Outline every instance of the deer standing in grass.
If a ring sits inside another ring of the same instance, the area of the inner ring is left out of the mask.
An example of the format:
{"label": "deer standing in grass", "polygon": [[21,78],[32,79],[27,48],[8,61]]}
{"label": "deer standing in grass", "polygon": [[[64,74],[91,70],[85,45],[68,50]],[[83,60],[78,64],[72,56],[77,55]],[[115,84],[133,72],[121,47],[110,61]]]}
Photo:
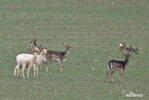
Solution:
{"label": "deer standing in grass", "polygon": [[125,42],[124,42],[120,44],[120,51],[124,56],[123,50],[127,50],[129,55],[130,54],[132,53],[130,52],[133,52],[137,54],[138,56],[138,48],[133,48],[132,46]]}
{"label": "deer standing in grass", "polygon": [[114,81],[113,74],[115,71],[120,71],[121,81],[123,81],[123,77],[124,73],[125,70],[127,65],[129,62],[130,55],[129,54],[125,54],[125,60],[124,61],[114,60],[110,60],[109,62],[107,74],[107,80],[108,78],[109,72],[111,74],[112,80],[113,81]]}
{"label": "deer standing in grass", "polygon": [[[66,60],[70,52],[70,50],[71,46],[67,45],[65,45],[65,49],[67,50],[63,51],[56,51],[48,50],[46,56],[46,57],[48,60],[47,61],[53,60],[59,62],[60,66],[60,72],[63,72],[63,64]],[[45,63],[48,64],[48,62]]]}

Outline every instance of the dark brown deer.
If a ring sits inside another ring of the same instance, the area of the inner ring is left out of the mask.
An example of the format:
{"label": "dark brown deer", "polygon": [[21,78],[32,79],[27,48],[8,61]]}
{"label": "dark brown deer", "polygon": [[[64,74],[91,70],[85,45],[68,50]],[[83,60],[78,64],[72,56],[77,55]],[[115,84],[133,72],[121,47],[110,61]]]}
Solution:
{"label": "dark brown deer", "polygon": [[137,54],[138,56],[138,48],[133,48],[132,46],[125,42],[124,42],[120,44],[120,51],[124,56],[123,50],[127,50],[129,55],[130,54],[132,53],[130,52],[133,52]]}
{"label": "dark brown deer", "polygon": [[47,62],[44,63],[48,66],[48,62],[50,62],[52,60],[59,62],[60,66],[60,72],[63,72],[63,64],[66,60],[70,52],[70,50],[71,46],[67,45],[65,45],[65,49],[67,50],[63,51],[56,51],[48,50],[47,53],[46,57],[47,61]]}
{"label": "dark brown deer", "polygon": [[114,81],[113,74],[115,71],[120,71],[121,81],[123,81],[123,77],[125,69],[129,61],[130,55],[129,54],[125,54],[125,60],[124,61],[114,60],[110,60],[109,62],[107,74],[107,80],[108,78],[109,72],[111,74],[112,80],[113,81]]}

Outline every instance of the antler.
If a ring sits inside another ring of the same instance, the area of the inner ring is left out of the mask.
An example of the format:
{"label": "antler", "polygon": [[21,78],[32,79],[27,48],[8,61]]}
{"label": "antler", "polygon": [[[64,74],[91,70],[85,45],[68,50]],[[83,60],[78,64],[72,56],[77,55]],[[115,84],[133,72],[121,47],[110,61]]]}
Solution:
{"label": "antler", "polygon": [[33,44],[34,42],[35,47],[40,48],[42,48],[42,45],[38,46],[37,43],[37,39],[33,39]]}
{"label": "antler", "polygon": [[37,43],[37,39],[33,39],[34,44],[37,48],[38,47],[36,41]]}
{"label": "antler", "polygon": [[[36,42],[37,42],[37,39],[34,39],[30,42],[29,47],[32,52],[32,53],[39,52],[41,48],[38,46]],[[33,43],[35,47],[32,46]]]}

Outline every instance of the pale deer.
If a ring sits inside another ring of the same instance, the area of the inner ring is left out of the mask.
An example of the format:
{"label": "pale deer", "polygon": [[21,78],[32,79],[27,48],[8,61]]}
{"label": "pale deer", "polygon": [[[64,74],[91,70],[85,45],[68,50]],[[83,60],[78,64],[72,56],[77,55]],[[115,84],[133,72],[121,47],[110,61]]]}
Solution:
{"label": "pale deer", "polygon": [[114,81],[113,74],[115,71],[120,71],[121,81],[123,81],[123,77],[124,73],[125,70],[127,65],[129,62],[130,55],[129,54],[125,54],[125,60],[124,61],[114,60],[110,60],[108,65],[107,78],[108,80],[108,76],[110,72],[112,79],[112,81]]}
{"label": "pale deer", "polygon": [[[29,47],[32,53],[33,52],[35,51],[35,52],[41,49],[41,45],[40,48],[37,44],[37,39],[34,39],[30,42]],[[41,63],[41,67],[39,68],[42,68],[42,65],[45,64],[46,64],[46,70],[48,73],[48,62],[46,61],[42,61]],[[31,45],[34,44],[34,47]],[[50,59],[49,61],[51,61]]]}

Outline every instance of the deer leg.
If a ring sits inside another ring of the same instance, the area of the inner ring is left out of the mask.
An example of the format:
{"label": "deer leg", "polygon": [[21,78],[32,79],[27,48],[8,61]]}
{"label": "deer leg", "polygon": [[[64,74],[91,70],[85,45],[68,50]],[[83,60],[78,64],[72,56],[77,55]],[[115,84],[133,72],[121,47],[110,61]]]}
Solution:
{"label": "deer leg", "polygon": [[25,80],[24,69],[24,68],[23,67],[21,71],[22,73],[23,77]]}
{"label": "deer leg", "polygon": [[43,68],[43,64],[41,64],[40,67],[41,71]]}
{"label": "deer leg", "polygon": [[29,68],[27,68],[27,78],[29,78]]}
{"label": "deer leg", "polygon": [[20,69],[18,68],[17,67],[16,72],[17,78],[19,75],[19,73]]}
{"label": "deer leg", "polygon": [[114,72],[112,70],[111,75],[112,81],[114,81],[113,74]]}
{"label": "deer leg", "polygon": [[60,72],[63,72],[63,64],[61,60],[60,63]]}
{"label": "deer leg", "polygon": [[109,69],[106,74],[106,78],[108,81],[108,76],[110,71]]}
{"label": "deer leg", "polygon": [[27,78],[29,78],[30,69],[30,65],[27,69]]}
{"label": "deer leg", "polygon": [[35,78],[36,74],[37,69],[35,65],[34,66],[34,76]]}
{"label": "deer leg", "polygon": [[16,76],[17,70],[19,66],[20,65],[17,65],[14,70],[14,76]]}
{"label": "deer leg", "polygon": [[48,73],[48,63],[46,61],[46,70]]}
{"label": "deer leg", "polygon": [[22,78],[22,71],[21,73],[22,68],[20,66],[18,69],[18,76],[19,74]]}
{"label": "deer leg", "polygon": [[[18,76],[21,72],[21,67],[18,65],[17,65],[14,71],[14,76],[18,75],[17,76],[18,78]],[[21,75],[20,74],[20,76],[21,76]]]}
{"label": "deer leg", "polygon": [[38,75],[38,65],[37,67],[37,77]]}
{"label": "deer leg", "polygon": [[17,69],[17,77],[20,75],[22,78],[22,66],[19,66]]}
{"label": "deer leg", "polygon": [[121,72],[120,74],[121,78],[121,82],[123,82],[123,76],[124,72]]}

